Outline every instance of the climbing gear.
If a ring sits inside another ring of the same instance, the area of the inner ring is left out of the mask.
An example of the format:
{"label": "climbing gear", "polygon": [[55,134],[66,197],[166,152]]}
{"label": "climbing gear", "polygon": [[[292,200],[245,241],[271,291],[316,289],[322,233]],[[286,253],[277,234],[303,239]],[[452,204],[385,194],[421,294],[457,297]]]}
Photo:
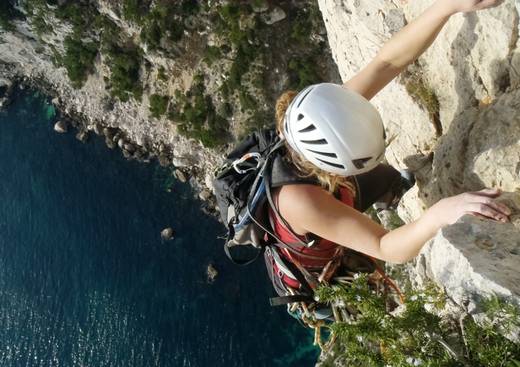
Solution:
{"label": "climbing gear", "polygon": [[384,130],[382,120],[378,112],[372,104],[362,96],[339,85],[328,83],[323,83],[310,86],[301,91],[293,100],[287,110],[284,120],[284,134],[291,147],[297,152],[322,170],[338,175],[349,176],[360,174],[368,171],[375,167],[381,160],[385,151]]}
{"label": "climbing gear", "polygon": [[[322,284],[349,284],[353,275],[362,269],[373,274],[385,289],[394,285],[372,259],[349,249],[338,246],[333,255],[324,266],[313,267],[304,265],[306,260],[324,259],[309,254],[302,250],[317,246],[323,238],[303,238],[294,233],[289,225],[282,217],[273,201],[271,189],[290,184],[318,184],[316,180],[297,176],[295,168],[283,159],[284,140],[277,135],[274,129],[256,132],[249,136],[227,156],[225,163],[218,173],[213,183],[222,221],[227,225],[228,233],[224,248],[227,255],[234,263],[242,265],[251,263],[263,252],[268,273],[278,297],[271,298],[270,303],[274,306],[286,305],[289,313],[304,324],[314,329],[317,343],[325,348],[320,336],[320,329],[331,321],[344,319],[350,315],[349,310],[334,305],[330,306],[316,302],[314,293],[316,288]],[[256,248],[255,257],[248,259],[240,259],[231,254],[231,249],[236,247],[241,248],[245,245]],[[279,222],[283,224],[294,241],[285,241],[275,232],[270,211]]]}

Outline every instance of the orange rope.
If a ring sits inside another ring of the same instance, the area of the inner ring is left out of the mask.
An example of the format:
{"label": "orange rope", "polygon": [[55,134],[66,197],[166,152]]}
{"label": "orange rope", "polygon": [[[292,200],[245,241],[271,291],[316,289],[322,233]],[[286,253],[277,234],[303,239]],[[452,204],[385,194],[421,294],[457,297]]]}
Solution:
{"label": "orange rope", "polygon": [[395,283],[384,271],[377,263],[373,257],[369,257],[374,264],[376,268],[376,270],[383,278],[384,282],[388,284],[390,287],[394,289],[398,295],[400,299],[401,303],[405,303],[405,297],[404,295],[399,288]]}

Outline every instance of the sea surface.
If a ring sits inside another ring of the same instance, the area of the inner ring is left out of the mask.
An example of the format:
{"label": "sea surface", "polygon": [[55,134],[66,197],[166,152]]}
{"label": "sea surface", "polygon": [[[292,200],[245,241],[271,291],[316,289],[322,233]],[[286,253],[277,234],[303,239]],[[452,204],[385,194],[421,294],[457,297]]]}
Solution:
{"label": "sea surface", "polygon": [[[101,138],[92,136],[85,145],[74,138],[74,132],[56,134],[52,128],[58,117],[46,98],[36,92],[20,92],[11,106],[0,114],[0,366],[212,366],[313,366],[319,353],[312,345],[312,335],[287,314],[284,308],[271,308],[267,300],[273,294],[262,260],[247,267],[236,267],[225,258],[219,236],[224,234],[224,228],[214,219],[204,215],[189,186],[172,179],[170,172],[154,163],[147,164],[125,160],[119,151],[107,149]],[[220,273],[212,285],[206,281],[206,267],[211,261]],[[176,232],[174,240],[162,243],[159,232],[170,225]]]}

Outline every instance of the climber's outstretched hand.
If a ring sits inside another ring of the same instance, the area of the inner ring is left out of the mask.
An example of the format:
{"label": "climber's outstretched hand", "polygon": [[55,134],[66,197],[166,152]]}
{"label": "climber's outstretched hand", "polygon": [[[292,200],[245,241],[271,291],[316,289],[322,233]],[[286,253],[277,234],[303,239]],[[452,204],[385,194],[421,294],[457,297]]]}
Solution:
{"label": "climber's outstretched hand", "polygon": [[447,7],[452,13],[465,12],[471,12],[484,9],[489,8],[495,7],[501,4],[504,0],[437,0],[443,3],[443,5]]}
{"label": "climber's outstretched hand", "polygon": [[443,199],[432,207],[433,210],[441,221],[445,224],[453,224],[461,217],[466,214],[471,214],[482,218],[491,219],[503,222],[507,222],[509,220],[508,216],[511,214],[511,210],[505,205],[494,200],[501,195],[501,191],[497,189],[485,189],[474,192],[469,192]]}

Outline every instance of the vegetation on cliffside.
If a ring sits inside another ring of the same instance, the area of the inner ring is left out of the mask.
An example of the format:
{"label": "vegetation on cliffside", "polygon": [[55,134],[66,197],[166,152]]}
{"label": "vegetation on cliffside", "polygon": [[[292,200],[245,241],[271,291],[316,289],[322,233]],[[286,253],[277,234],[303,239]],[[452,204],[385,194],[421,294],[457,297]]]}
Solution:
{"label": "vegetation on cliffside", "polygon": [[[104,3],[101,9],[95,2],[43,0],[24,0],[21,4],[32,28],[42,43],[51,49],[56,65],[64,67],[73,86],[81,89],[92,73],[101,73],[108,98],[125,102],[132,100],[142,104],[142,95],[148,95],[150,117],[159,119],[160,123],[173,124],[182,135],[199,140],[206,146],[218,146],[249,131],[272,123],[274,100],[287,88],[298,89],[311,83],[339,78],[324,37],[325,29],[316,2],[312,0],[298,2],[284,1],[273,3],[262,0],[251,2],[236,0],[218,1],[120,0]],[[9,12],[3,11],[0,19],[10,19]],[[62,39],[61,44],[56,44],[56,39]]]}
{"label": "vegetation on cliffside", "polygon": [[501,336],[520,328],[520,313],[516,307],[497,298],[484,299],[480,306],[486,317],[479,325],[468,315],[450,313],[446,315],[446,295],[433,285],[423,289],[407,289],[405,303],[397,309],[388,305],[396,305],[387,294],[382,294],[369,287],[366,276],[360,276],[353,281],[350,287],[334,286],[321,288],[318,293],[320,301],[332,304],[347,304],[349,310],[356,310],[350,319],[334,323],[329,326],[330,333],[336,340],[333,349],[319,365],[320,367],[347,366],[471,366],[516,367],[520,365],[520,346]]}
{"label": "vegetation on cliffside", "polygon": [[22,16],[22,14],[17,10],[15,8],[12,3],[8,0],[3,0],[0,4],[0,31],[5,30],[11,31],[15,29],[13,22],[13,20]]}

